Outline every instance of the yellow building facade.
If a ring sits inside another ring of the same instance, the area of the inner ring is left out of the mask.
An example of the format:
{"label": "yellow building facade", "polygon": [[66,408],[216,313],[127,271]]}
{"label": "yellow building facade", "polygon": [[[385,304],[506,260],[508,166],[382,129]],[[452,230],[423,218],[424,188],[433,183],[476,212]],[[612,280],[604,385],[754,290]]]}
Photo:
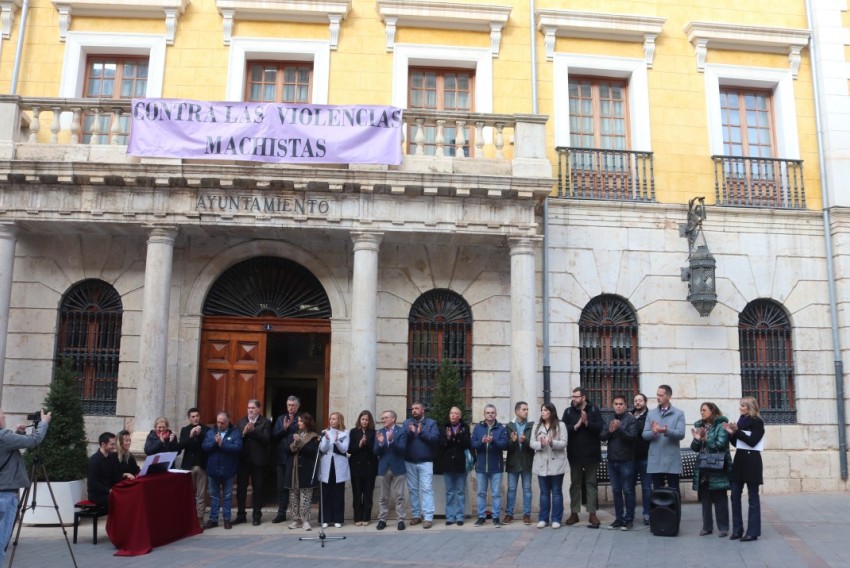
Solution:
{"label": "yellow building facade", "polygon": [[[850,25],[847,2],[504,1],[315,0],[69,0],[0,0],[0,225],[0,351],[6,353],[1,401],[6,412],[24,413],[42,401],[56,360],[69,356],[77,364],[91,441],[102,429],[147,431],[161,414],[179,423],[189,407],[200,405],[207,423],[221,407],[240,417],[248,398],[259,398],[270,419],[280,415],[287,395],[297,394],[321,421],[334,409],[354,418],[361,409],[393,408],[402,416],[415,400],[432,402],[438,364],[447,357],[458,366],[473,420],[492,402],[507,421],[517,400],[566,406],[573,388],[583,386],[604,410],[616,394],[652,393],[666,383],[692,423],[703,400],[713,400],[732,419],[741,396],[756,395],[767,416],[766,491],[846,490],[846,379],[839,364],[850,339],[845,311],[847,164],[847,36]],[[127,156],[132,97],[314,105],[386,105],[405,110],[405,155],[400,166],[268,164]],[[326,203],[323,212],[295,214],[203,205],[269,197]],[[310,302],[256,300],[264,280],[308,294]],[[711,253],[712,269],[700,272],[701,253]]]}

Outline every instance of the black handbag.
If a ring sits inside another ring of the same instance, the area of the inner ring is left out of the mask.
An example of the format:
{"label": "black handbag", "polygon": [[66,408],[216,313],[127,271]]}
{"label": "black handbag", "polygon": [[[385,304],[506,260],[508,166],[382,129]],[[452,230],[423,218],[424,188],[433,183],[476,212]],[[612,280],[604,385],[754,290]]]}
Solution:
{"label": "black handbag", "polygon": [[723,471],[725,467],[725,453],[719,452],[711,452],[703,450],[698,454],[697,459],[696,467],[701,470],[708,471]]}

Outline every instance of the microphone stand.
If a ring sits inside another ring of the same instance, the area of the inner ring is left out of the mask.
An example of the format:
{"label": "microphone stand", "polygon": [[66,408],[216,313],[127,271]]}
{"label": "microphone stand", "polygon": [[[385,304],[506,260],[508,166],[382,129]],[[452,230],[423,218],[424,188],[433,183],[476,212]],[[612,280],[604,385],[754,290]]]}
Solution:
{"label": "microphone stand", "polygon": [[[321,485],[321,481],[319,478],[319,511],[318,536],[314,537],[299,537],[299,541],[314,541],[318,540],[321,544],[321,547],[324,548],[326,540],[345,540],[347,536],[327,536],[324,529],[324,517],[323,494]],[[319,465],[321,456],[327,453],[319,451],[316,455],[311,479],[318,479],[316,475]],[[325,435],[322,432],[322,437]],[[333,459],[332,454],[330,459]]]}

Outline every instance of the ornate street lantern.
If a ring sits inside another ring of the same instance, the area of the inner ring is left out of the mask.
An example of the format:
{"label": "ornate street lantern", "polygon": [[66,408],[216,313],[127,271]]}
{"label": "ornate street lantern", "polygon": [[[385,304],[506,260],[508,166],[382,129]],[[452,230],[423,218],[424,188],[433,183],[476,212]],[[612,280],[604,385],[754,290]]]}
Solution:
{"label": "ornate street lantern", "polygon": [[717,303],[716,284],[716,260],[710,252],[702,228],[702,222],[707,218],[703,196],[689,200],[688,223],[680,226],[680,235],[688,239],[689,251],[688,266],[682,268],[681,275],[682,280],[688,282],[688,300],[697,310],[701,317],[707,317]]}

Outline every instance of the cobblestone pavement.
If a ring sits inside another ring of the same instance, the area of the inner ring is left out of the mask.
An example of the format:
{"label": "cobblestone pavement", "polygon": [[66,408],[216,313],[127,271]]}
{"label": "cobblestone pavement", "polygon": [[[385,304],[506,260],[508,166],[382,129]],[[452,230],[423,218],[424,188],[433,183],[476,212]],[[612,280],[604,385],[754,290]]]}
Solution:
{"label": "cobblestone pavement", "polygon": [[[719,566],[788,568],[803,567],[847,567],[850,563],[850,493],[772,495],[762,498],[763,535],[757,542],[743,543],[713,536],[698,537],[701,520],[699,503],[684,503],[680,535],[672,538],[655,537],[642,524],[630,532],[605,529],[612,520],[611,508],[600,510],[601,530],[588,529],[584,512],[581,524],[571,527],[538,529],[517,522],[497,530],[491,523],[475,529],[469,521],[462,527],[446,527],[440,518],[429,531],[418,525],[400,533],[391,522],[385,531],[376,531],[374,522],[366,528],[351,524],[326,530],[327,536],[345,536],[346,540],[326,540],[323,548],[319,541],[299,541],[299,537],[318,537],[317,527],[310,532],[286,529],[286,524],[272,525],[270,512],[261,526],[239,525],[229,532],[221,528],[153,550],[150,554],[138,557],[114,557],[115,550],[105,535],[105,519],[101,519],[99,545],[93,546],[88,524],[80,529],[79,544],[71,545],[79,568],[165,566],[169,568],[254,566],[365,567],[506,567],[510,566],[607,567],[639,568],[643,566],[698,567],[715,568]],[[24,527],[18,544],[14,565],[29,568],[61,568],[73,565],[60,527]],[[67,528],[69,540],[73,529]]]}

